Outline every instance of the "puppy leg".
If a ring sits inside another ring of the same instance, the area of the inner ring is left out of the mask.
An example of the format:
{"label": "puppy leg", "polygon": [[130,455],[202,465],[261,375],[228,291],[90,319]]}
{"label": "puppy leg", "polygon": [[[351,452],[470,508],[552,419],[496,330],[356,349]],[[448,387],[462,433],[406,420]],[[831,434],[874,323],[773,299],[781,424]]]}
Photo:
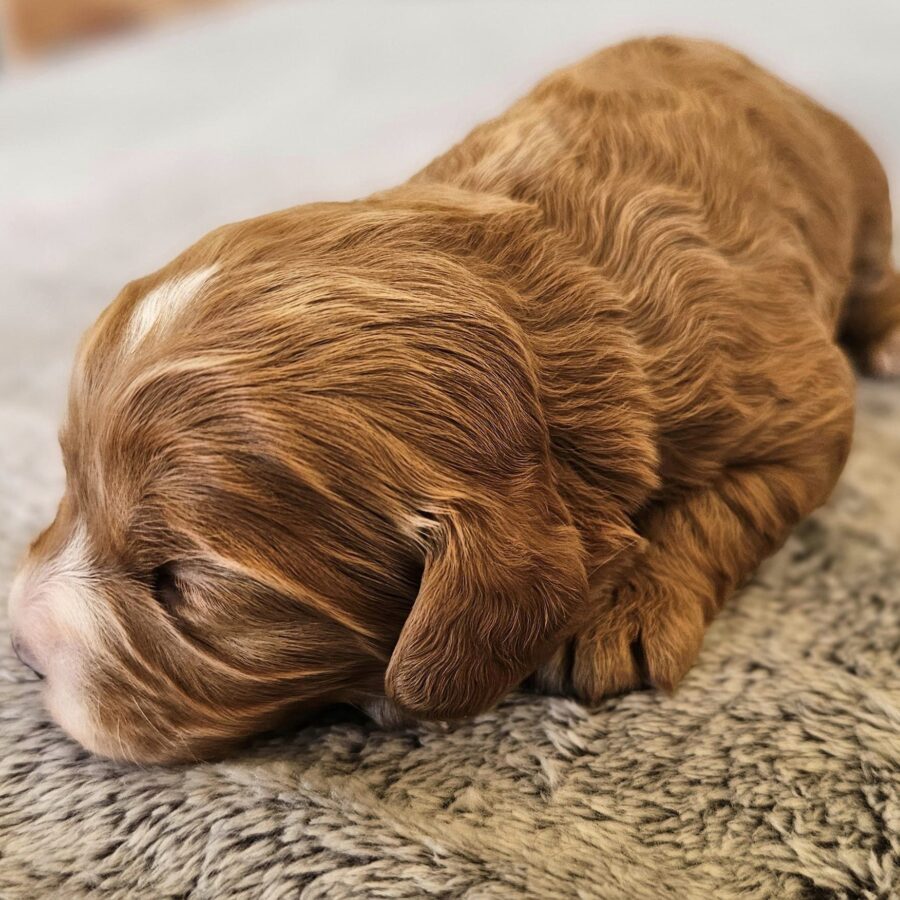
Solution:
{"label": "puppy leg", "polygon": [[[823,384],[820,394],[805,406],[795,399],[790,418],[773,424],[757,438],[762,454],[726,468],[716,483],[692,490],[650,509],[637,528],[648,540],[645,552],[604,600],[569,648],[570,688],[589,701],[647,684],[671,691],[697,658],[706,626],[729,594],[747,578],[764,558],[779,548],[797,522],[826,500],[846,460],[851,438],[853,382],[848,365],[837,347],[830,345],[814,364]],[[555,675],[539,674],[538,685],[559,686],[559,658]]]}
{"label": "puppy leg", "polygon": [[694,491],[651,512],[641,526],[649,545],[635,566],[603,603],[588,629],[576,637],[571,681],[578,695],[591,700],[648,684],[671,691],[693,664],[699,652],[706,627],[729,594],[770,554],[782,544],[809,504],[798,502],[797,473],[780,466],[730,470],[716,486]]}

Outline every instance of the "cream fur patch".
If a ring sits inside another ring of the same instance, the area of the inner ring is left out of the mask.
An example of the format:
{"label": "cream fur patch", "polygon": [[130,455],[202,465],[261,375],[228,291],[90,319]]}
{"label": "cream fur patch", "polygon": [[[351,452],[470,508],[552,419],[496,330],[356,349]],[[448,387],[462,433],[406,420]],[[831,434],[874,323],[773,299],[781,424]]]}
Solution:
{"label": "cream fur patch", "polygon": [[128,329],[125,341],[128,350],[133,350],[153,329],[169,327],[185,307],[202,289],[218,270],[218,265],[211,265],[169,280],[159,285],[144,296],[134,309]]}
{"label": "cream fur patch", "polygon": [[61,649],[77,652],[92,645],[97,636],[95,610],[98,603],[91,566],[89,545],[85,528],[80,524],[73,532],[68,542],[56,556],[37,564],[26,563],[15,580],[9,598],[9,611],[11,620],[22,627],[23,635],[38,661],[45,667],[54,661]]}

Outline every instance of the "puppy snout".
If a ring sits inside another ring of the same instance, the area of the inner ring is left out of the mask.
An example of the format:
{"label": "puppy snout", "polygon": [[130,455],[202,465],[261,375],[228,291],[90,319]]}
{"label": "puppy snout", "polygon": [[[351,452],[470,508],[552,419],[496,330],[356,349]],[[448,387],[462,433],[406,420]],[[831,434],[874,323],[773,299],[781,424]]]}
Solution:
{"label": "puppy snout", "polygon": [[14,635],[11,640],[13,651],[20,662],[24,665],[40,678],[44,678],[44,674],[38,667],[33,656],[25,643],[19,637]]}

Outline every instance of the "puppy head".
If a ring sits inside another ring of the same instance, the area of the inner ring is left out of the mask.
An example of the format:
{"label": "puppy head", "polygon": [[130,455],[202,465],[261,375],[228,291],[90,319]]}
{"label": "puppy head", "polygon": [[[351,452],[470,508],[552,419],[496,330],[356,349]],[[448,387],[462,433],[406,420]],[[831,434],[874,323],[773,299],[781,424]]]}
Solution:
{"label": "puppy head", "polygon": [[46,677],[46,704],[61,726],[88,748],[105,755],[140,761],[170,761],[218,755],[243,738],[337,701],[374,708],[392,704],[411,717],[452,718],[482,711],[531,671],[573,625],[587,589],[580,542],[555,488],[533,369],[518,331],[465,266],[410,239],[406,212],[385,226],[385,212],[353,203],[292,211],[216,231],[159,273],[127,287],[83,340],[72,378],[68,414],[60,436],[68,483],[55,521],[33,544],[10,595],[13,636],[22,658]]}

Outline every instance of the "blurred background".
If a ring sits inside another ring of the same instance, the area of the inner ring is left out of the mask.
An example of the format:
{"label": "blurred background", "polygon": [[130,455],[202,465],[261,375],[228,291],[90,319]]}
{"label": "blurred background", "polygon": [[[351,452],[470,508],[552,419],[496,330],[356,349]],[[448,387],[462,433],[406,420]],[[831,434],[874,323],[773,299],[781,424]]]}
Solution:
{"label": "blurred background", "polygon": [[679,4],[654,0],[310,0],[306,2],[262,2],[258,0],[0,0],[3,5],[0,103],[0,401],[20,418],[41,409],[39,428],[55,428],[76,339],[127,280],[154,270],[209,229],[221,223],[309,200],[351,198],[403,180],[483,119],[500,111],[547,71],[607,44],[638,34],[670,32],[721,39],[747,52],[850,119],[874,144],[900,193],[900,1],[794,2],[700,0]]}

